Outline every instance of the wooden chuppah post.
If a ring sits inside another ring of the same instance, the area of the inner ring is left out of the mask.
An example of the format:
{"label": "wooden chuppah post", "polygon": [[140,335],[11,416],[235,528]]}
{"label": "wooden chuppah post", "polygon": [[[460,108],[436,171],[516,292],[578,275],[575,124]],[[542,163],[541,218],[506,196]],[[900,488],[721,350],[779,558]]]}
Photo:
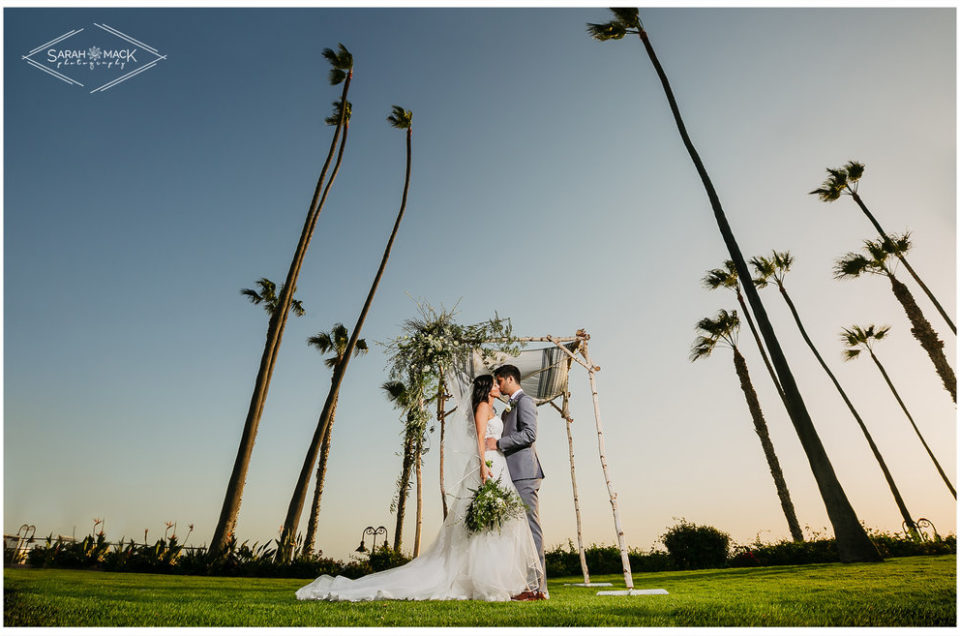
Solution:
{"label": "wooden chuppah post", "polygon": [[561,345],[560,340],[547,336],[547,340],[557,345],[572,361],[576,361],[588,370],[593,400],[595,418],[598,437],[598,447],[602,468],[610,499],[621,557],[625,583],[628,591],[634,588],[628,554],[622,529],[617,502],[617,495],[613,488],[606,460],[603,431],[600,415],[598,393],[596,385],[595,374],[599,369],[593,363],[589,355],[587,342],[590,336],[583,330],[578,330],[576,339],[579,340],[581,355],[585,358],[583,360],[571,353]]}
{"label": "wooden chuppah post", "polygon": [[442,366],[438,370],[437,419],[440,425],[439,477],[439,483],[441,498],[443,518],[445,520],[448,514],[444,477],[444,451],[445,429],[445,403],[447,398]]}
{"label": "wooden chuppah post", "polygon": [[[570,392],[566,386],[563,395],[562,407],[558,410],[565,422],[568,443],[572,489],[576,521],[579,556],[585,587],[590,585],[589,571],[586,560],[582,534],[582,524],[575,470],[571,424],[573,420],[569,412],[569,404]],[[573,360],[568,358],[566,362],[567,370],[568,379]],[[557,407],[551,402],[551,406]]]}

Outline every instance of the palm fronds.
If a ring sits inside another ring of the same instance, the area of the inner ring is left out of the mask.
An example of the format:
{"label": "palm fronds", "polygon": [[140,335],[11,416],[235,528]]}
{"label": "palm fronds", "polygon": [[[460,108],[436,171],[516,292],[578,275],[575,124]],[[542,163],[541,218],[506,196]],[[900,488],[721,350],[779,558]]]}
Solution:
{"label": "palm fronds", "polygon": [[769,283],[769,279],[775,274],[775,266],[771,259],[764,257],[754,257],[750,259],[750,263],[755,269],[757,276],[752,280],[757,288],[765,288]]}
{"label": "palm fronds", "polygon": [[712,290],[722,287],[727,288],[736,288],[739,283],[735,265],[732,260],[726,260],[723,268],[717,268],[709,270],[703,278],[702,282],[705,287]]}
{"label": "palm fronds", "polygon": [[407,129],[411,128],[412,122],[412,113],[397,105],[393,105],[391,114],[387,117],[387,121],[395,128],[402,129]]}
{"label": "palm fronds", "polygon": [[836,279],[849,278],[856,278],[866,272],[879,273],[879,271],[874,265],[872,260],[861,254],[853,252],[850,252],[836,261],[833,271]]}
{"label": "palm fronds", "polygon": [[884,338],[890,330],[890,326],[882,326],[878,327],[872,324],[865,328],[854,325],[849,328],[842,328],[841,335],[841,340],[848,348],[843,351],[844,359],[847,361],[857,358],[863,349],[871,350],[871,342],[880,340]]}
{"label": "palm fronds", "polygon": [[864,164],[854,161],[849,161],[844,167],[847,177],[849,182],[854,183],[858,181],[862,177],[864,170]]}
{"label": "palm fronds", "polygon": [[[240,293],[248,298],[251,303],[258,305],[263,304],[267,313],[272,315],[278,308],[280,300],[276,293],[276,284],[268,278],[260,278],[257,282],[259,291],[247,288],[241,289]],[[291,298],[290,306],[296,315],[300,316],[304,315],[305,311],[300,300]]]}
{"label": "palm fronds", "polygon": [[769,279],[772,278],[781,286],[786,274],[791,268],[793,261],[793,257],[788,251],[780,252],[773,250],[770,257],[755,257],[750,260],[758,276],[752,281],[759,288],[766,287],[769,283]]}
{"label": "palm fronds", "polygon": [[702,319],[697,323],[696,328],[700,333],[691,348],[690,357],[691,362],[703,357],[708,357],[719,342],[723,341],[731,346],[735,346],[740,323],[736,310],[731,312],[721,309],[714,318],[707,317]]}
{"label": "palm fronds", "polygon": [[614,19],[609,22],[600,24],[587,23],[587,31],[590,36],[598,41],[619,40],[629,33],[638,33],[642,28],[642,24],[639,18],[638,8],[609,8],[614,15]]}
{"label": "palm fronds", "polygon": [[328,77],[331,85],[336,85],[342,82],[352,70],[353,60],[352,56],[342,43],[339,43],[337,51],[327,48],[323,50],[322,54],[332,66]]}
{"label": "palm fronds", "polygon": [[[331,103],[334,108],[332,114],[323,121],[330,126],[335,126],[339,124],[341,116],[342,103],[340,99]],[[349,122],[352,114],[352,103],[347,100],[347,105],[345,117],[345,122]]]}
{"label": "palm fronds", "polygon": [[[333,356],[325,359],[325,363],[328,368],[333,368],[342,360],[349,342],[349,336],[348,329],[341,323],[336,323],[329,332],[320,332],[306,340],[309,345],[315,347],[322,353],[334,352]],[[368,353],[368,348],[364,339],[358,339],[355,348],[355,355],[362,355]]]}
{"label": "palm fronds", "polygon": [[626,26],[616,21],[601,24],[587,23],[587,32],[592,38],[599,41],[618,40],[623,38],[628,32]]}

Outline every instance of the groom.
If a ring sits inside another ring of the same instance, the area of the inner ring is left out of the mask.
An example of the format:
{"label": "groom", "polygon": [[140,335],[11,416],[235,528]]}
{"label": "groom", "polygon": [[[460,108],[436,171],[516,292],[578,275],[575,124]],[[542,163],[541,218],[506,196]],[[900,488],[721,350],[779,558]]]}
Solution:
{"label": "groom", "polygon": [[505,364],[493,372],[502,394],[509,396],[509,406],[503,417],[503,432],[499,440],[491,438],[486,439],[487,448],[492,450],[499,449],[504,453],[511,478],[522,500],[527,506],[527,517],[541,564],[543,574],[539,590],[525,592],[515,599],[520,600],[540,600],[549,598],[546,582],[544,553],[539,515],[538,492],[544,475],[535,451],[535,444],[537,433],[537,409],[533,398],[524,394],[520,386],[520,373],[517,367]]}

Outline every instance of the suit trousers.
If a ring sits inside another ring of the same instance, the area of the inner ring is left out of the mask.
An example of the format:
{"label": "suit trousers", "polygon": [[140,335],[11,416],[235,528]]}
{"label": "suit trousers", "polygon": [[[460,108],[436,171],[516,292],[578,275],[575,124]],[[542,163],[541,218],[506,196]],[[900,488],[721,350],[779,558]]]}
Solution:
{"label": "suit trousers", "polygon": [[539,591],[547,593],[544,549],[543,544],[543,538],[539,515],[539,498],[538,493],[542,480],[538,478],[516,480],[513,482],[521,499],[528,507],[526,512],[527,518],[541,564],[543,574]]}

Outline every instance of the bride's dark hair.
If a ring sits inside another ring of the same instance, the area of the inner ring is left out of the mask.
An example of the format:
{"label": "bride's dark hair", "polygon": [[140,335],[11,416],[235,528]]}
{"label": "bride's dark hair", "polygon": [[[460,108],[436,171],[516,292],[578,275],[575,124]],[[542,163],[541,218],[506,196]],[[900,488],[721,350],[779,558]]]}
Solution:
{"label": "bride's dark hair", "polygon": [[485,402],[488,398],[493,386],[494,379],[492,375],[487,374],[476,377],[473,382],[472,405],[474,412],[481,402]]}

